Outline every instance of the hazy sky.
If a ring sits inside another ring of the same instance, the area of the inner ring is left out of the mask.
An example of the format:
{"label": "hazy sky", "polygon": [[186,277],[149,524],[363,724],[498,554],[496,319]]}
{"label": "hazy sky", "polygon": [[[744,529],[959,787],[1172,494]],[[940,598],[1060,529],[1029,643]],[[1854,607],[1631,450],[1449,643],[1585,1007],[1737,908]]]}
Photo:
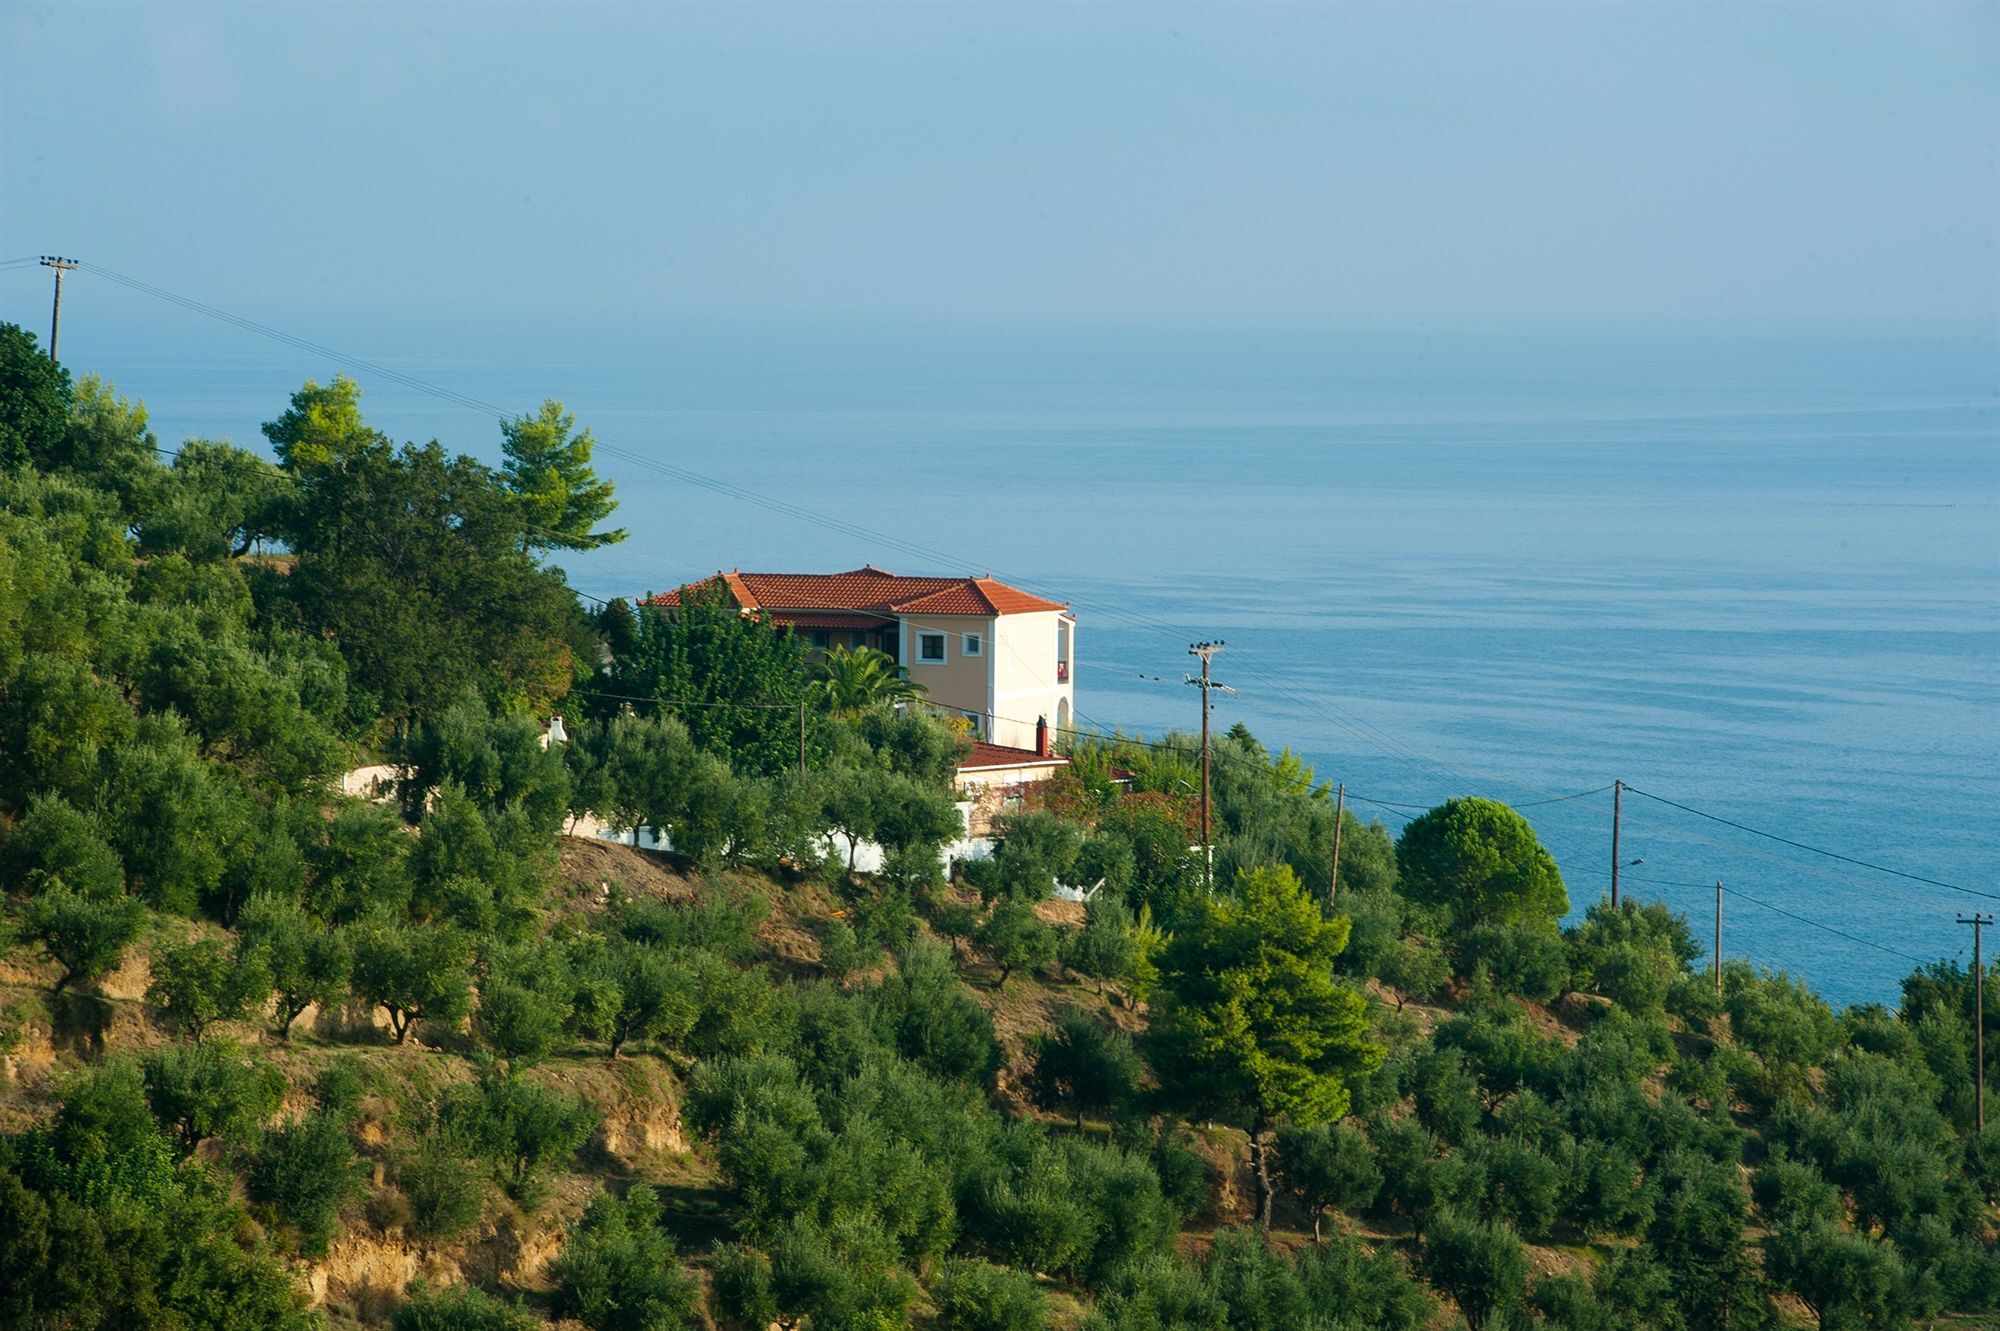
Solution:
{"label": "hazy sky", "polygon": [[[54,250],[262,316],[786,317],[1025,323],[1431,328],[1677,323],[1892,325],[1991,322],[2000,303],[2000,6],[1988,4],[972,5],[342,5],[46,4],[9,0],[0,19],[0,259]],[[39,325],[46,274],[31,269],[0,284],[5,315]]]}

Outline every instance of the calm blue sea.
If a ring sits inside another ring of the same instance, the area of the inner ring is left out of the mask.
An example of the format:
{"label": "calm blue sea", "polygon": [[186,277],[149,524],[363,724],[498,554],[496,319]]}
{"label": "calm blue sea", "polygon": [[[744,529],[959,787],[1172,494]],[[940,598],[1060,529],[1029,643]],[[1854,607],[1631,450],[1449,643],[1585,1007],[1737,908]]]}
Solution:
{"label": "calm blue sea", "polygon": [[[1196,722],[1196,693],[1180,682],[1191,638],[1226,639],[1218,720],[1293,746],[1390,827],[1451,794],[1486,793],[1524,806],[1624,780],[1641,791],[1911,874],[2000,894],[2000,381],[1991,337],[1391,337],[853,329],[505,327],[413,327],[290,330],[515,413],[559,396],[597,433],[631,539],[569,565],[577,587],[600,598],[659,589],[719,567],[989,573],[1070,599],[1079,611],[1078,709],[1087,722],[1152,731]],[[1808,854],[1628,793],[1625,890],[1684,910],[1707,939],[1716,878],[1730,886],[1723,953],[1802,974],[1835,1002],[1891,1001],[1914,960],[1969,954],[1958,912],[2000,904]],[[82,300],[66,303],[65,359],[146,400],[163,442],[200,434],[251,443],[298,383],[337,365],[218,325],[90,318]],[[370,418],[387,432],[497,457],[493,419],[361,371]],[[1582,907],[1608,885],[1610,794],[1527,808]],[[664,468],[698,473],[823,522],[701,487]]]}

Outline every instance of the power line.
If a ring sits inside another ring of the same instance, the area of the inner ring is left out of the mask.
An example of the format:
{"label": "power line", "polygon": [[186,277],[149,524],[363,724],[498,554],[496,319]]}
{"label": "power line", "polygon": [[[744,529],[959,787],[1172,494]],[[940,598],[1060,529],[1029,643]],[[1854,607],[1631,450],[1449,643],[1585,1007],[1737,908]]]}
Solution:
{"label": "power line", "polygon": [[1926,964],[1926,960],[1795,913],[1732,888],[1723,886],[1724,894],[1738,898],[1796,921],[1856,943],[1903,959],[1918,965]]}
{"label": "power line", "polygon": [[[285,332],[90,262],[82,265],[83,270],[199,314],[390,381],[504,422],[512,417],[493,404]],[[597,443],[598,452],[721,495],[916,557],[949,565],[954,557],[926,546],[800,506],[615,445]],[[1240,668],[1265,681],[1274,695],[1414,769],[1426,768],[1459,779],[1470,779],[1473,773],[1406,743],[1311,690],[1294,686],[1259,662],[1245,658]],[[1875,864],[1770,833],[1635,789],[1646,798],[1798,849],[1904,879],[1990,899],[2000,896]],[[1184,637],[1186,629],[1140,612],[1075,596],[1072,602],[1113,619],[1163,635]],[[1582,798],[1599,790],[1565,797],[1504,774],[1478,772],[1479,778],[1540,793],[1549,797],[1515,807],[1525,808]],[[1394,811],[1398,804],[1356,795],[1365,802]],[[0,267],[36,262],[33,255],[0,263]],[[1020,586],[1036,591],[1036,583],[1009,577]]]}
{"label": "power line", "polygon": [[1928,885],[2000,901],[2000,895],[1911,873],[1856,858],[1769,832],[1640,790],[1628,784],[1624,788],[1632,793],[1682,811],[1756,836],[1859,867]]}
{"label": "power line", "polygon": [[[84,270],[204,316],[311,353],[503,421],[512,417],[495,405],[246,318],[93,263],[85,263]],[[918,558],[951,564],[954,557],[926,546],[797,505],[602,441],[595,444],[599,453],[753,505]],[[1413,747],[1312,692],[1298,689],[1261,665],[1246,662],[1246,669],[1262,677],[1275,693],[1293,698],[1319,719],[1409,765],[1423,765],[1462,780],[1470,774]],[[1073,598],[1074,604],[1162,635],[1185,637],[1188,629],[1146,615],[1085,598]],[[1007,580],[1036,591],[1035,583],[1011,577]],[[1484,779],[1514,783],[1484,772]]]}
{"label": "power line", "polygon": [[[1724,886],[1723,890],[1726,895],[1734,896],[1804,924],[1918,964],[1926,964],[1924,959],[1833,927],[1752,896],[1737,889]],[[1712,887],[1713,883],[1626,875],[1632,881],[1654,885],[1706,890]]]}

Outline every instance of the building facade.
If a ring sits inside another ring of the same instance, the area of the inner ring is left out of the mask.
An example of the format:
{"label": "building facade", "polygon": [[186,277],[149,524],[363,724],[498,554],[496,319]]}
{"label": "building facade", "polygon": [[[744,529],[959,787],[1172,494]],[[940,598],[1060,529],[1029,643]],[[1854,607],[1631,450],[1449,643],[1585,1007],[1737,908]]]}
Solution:
{"label": "building facade", "polygon": [[872,566],[836,574],[786,574],[722,572],[680,589],[648,598],[644,603],[672,609],[689,594],[720,594],[745,614],[760,614],[792,627],[810,651],[824,653],[836,647],[871,647],[886,652],[924,689],[927,702],[969,723],[980,741],[1038,756],[1047,754],[1050,732],[1061,735],[1073,726],[1077,620],[1065,603],[1047,600],[988,577],[939,577],[896,575]]}

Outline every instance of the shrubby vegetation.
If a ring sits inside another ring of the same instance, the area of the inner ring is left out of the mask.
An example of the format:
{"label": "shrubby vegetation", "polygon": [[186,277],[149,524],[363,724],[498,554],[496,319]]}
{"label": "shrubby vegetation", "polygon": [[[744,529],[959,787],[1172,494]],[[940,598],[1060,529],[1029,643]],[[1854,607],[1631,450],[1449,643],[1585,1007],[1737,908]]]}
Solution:
{"label": "shrubby vegetation", "polygon": [[[499,470],[433,445],[397,445],[364,421],[354,383],[306,384],[265,431],[277,461],[213,440],[159,453],[142,409],[45,361],[27,333],[0,325],[0,886],[5,890],[0,1046],[48,1041],[56,1069],[0,1088],[0,1326],[313,1326],[297,1273],[348,1234],[466,1254],[527,1232],[562,1237],[539,1294],[468,1260],[488,1287],[410,1288],[393,1308],[336,1307],[407,1331],[512,1330],[562,1316],[591,1329],[936,1327],[974,1331],[1488,1327],[1893,1327],[2000,1305],[2000,1129],[1974,1130],[1971,975],[1942,961],[1909,976],[1900,1009],[1832,1010],[1795,978],[1731,964],[1716,995],[1685,923],[1657,905],[1593,903],[1567,930],[1568,890],[1525,819],[1491,800],[1455,799],[1391,834],[1344,812],[1305,763],[1235,727],[1215,745],[1214,868],[1195,850],[1195,740],[1079,737],[1069,770],[1001,820],[992,858],[949,866],[959,735],[883,657],[846,651],[817,666],[784,629],[713,603],[584,609],[548,556],[617,539],[585,432],[554,402],[505,426]],[[672,856],[565,852],[560,835],[586,816],[670,842]],[[401,774],[386,800],[341,795],[337,776],[372,761]],[[632,1116],[679,1129],[679,1146],[633,1145]],[[854,872],[864,840],[886,849],[881,873]],[[562,707],[570,742],[546,744],[542,717]]]}

